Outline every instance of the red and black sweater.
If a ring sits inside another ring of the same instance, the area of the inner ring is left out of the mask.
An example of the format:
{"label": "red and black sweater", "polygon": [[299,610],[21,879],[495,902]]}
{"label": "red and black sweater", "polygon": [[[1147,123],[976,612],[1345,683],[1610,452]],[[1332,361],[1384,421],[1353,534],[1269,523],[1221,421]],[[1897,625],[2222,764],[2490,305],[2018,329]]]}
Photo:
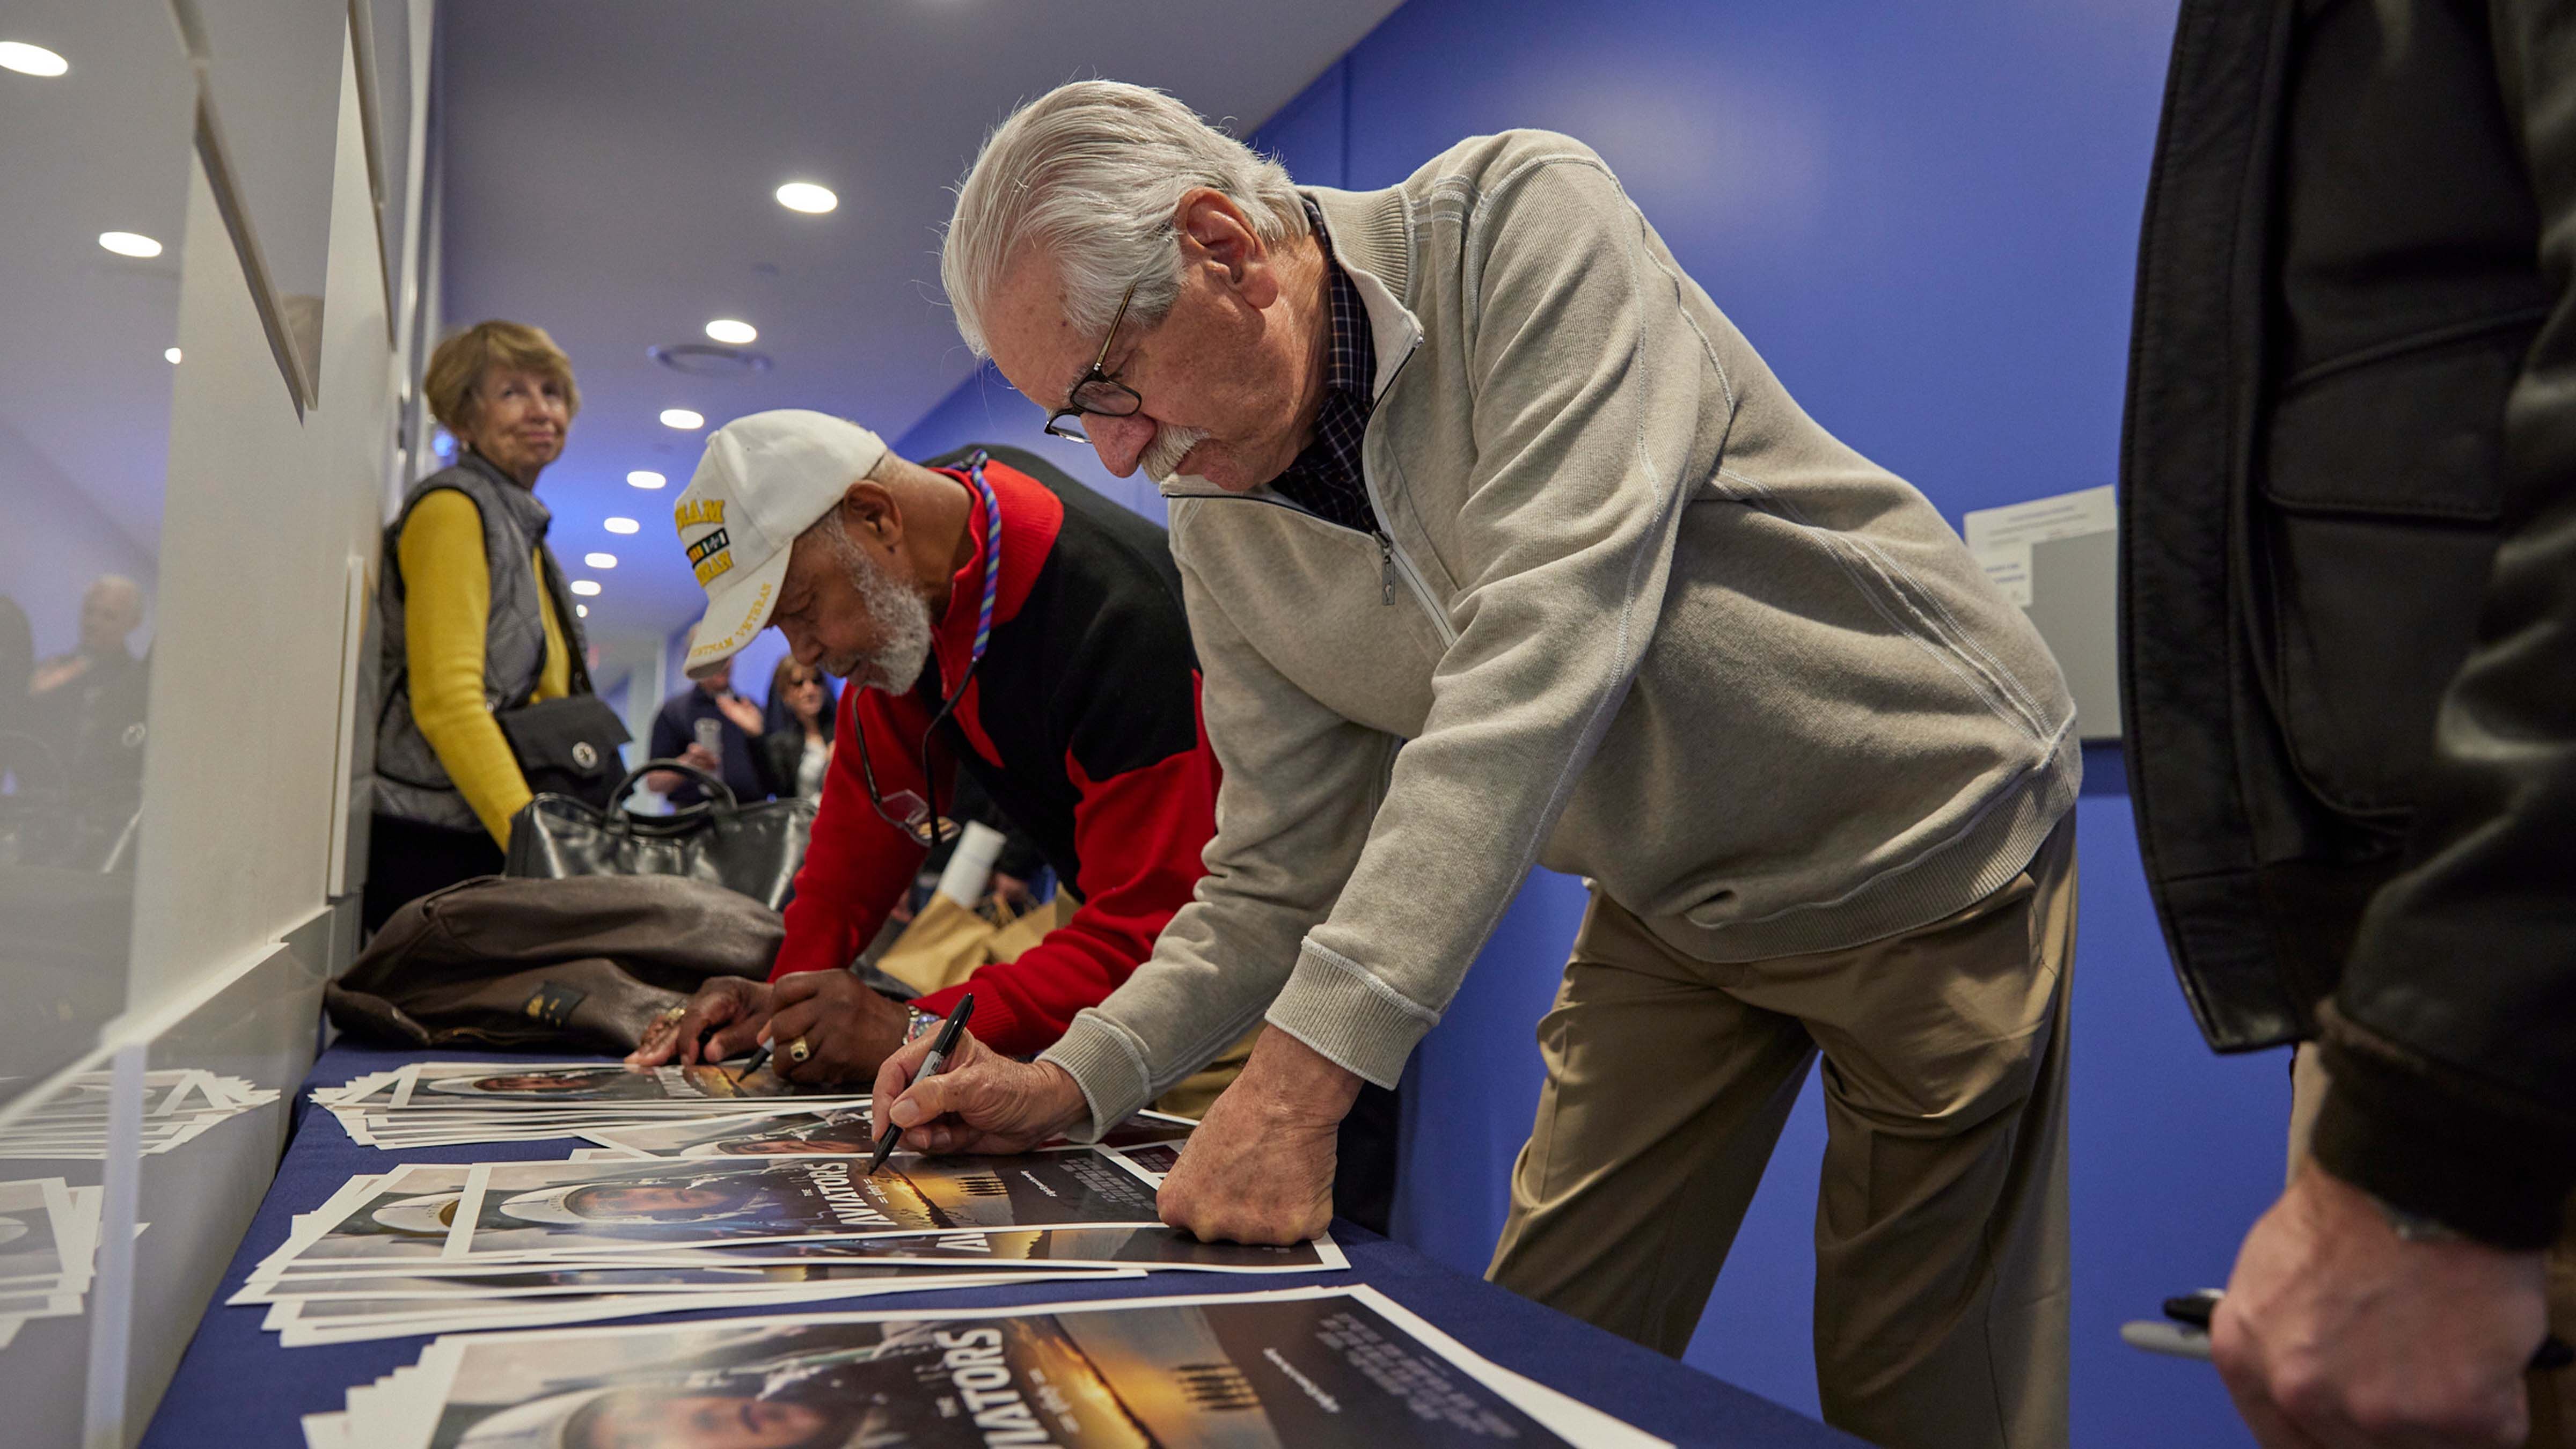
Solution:
{"label": "red and black sweater", "polygon": [[[1201,877],[1220,772],[1198,716],[1198,677],[1177,574],[1161,530],[1020,449],[992,447],[986,473],[1003,517],[1000,585],[988,651],[929,749],[945,804],[960,765],[1038,846],[1079,905],[1069,922],[1016,959],[976,971],[973,1031],[996,1049],[1023,1056],[1051,1046],[1081,1008],[1100,1002],[1150,956],[1157,937]],[[856,687],[842,692],[836,749],[772,975],[847,967],[876,933],[921,866],[925,850],[879,817],[868,798],[850,732],[863,730],[881,791],[923,790],[922,732],[970,654],[983,581],[984,514],[970,509],[973,555],[956,577],[921,682],[903,697]],[[966,986],[921,998],[921,1009],[944,1014]],[[928,464],[962,479],[967,450]]]}

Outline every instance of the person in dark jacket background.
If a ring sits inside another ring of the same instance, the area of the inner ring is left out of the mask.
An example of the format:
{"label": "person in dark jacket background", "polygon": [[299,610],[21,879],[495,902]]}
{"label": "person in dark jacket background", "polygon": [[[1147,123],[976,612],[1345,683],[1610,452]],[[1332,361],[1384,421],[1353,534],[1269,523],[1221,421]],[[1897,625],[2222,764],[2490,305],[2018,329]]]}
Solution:
{"label": "person in dark jacket background", "polygon": [[819,668],[799,664],[791,657],[782,657],[774,669],[763,711],[763,729],[757,741],[757,760],[769,792],[781,798],[820,798],[834,738],[837,694]]}
{"label": "person in dark jacket background", "polygon": [[[6,594],[0,594],[0,777],[12,774],[17,759],[31,746],[26,737],[29,690],[35,659],[32,629],[26,611]],[[22,780],[13,782],[19,793],[28,791],[29,783]]]}
{"label": "person in dark jacket background", "polygon": [[2247,1238],[2211,1332],[2215,1360],[2257,1438],[2273,1446],[2567,1444],[2576,1392],[2566,1373],[2523,1375],[2547,1324],[2576,1335],[2576,1263],[2566,1252],[2564,1209],[2576,1178],[2576,462],[2576,11],[2535,0],[2188,0],[2182,8],[2142,248],[2123,476],[2124,692],[2141,847],[2186,993],[2212,1045],[2233,1051],[2299,1041],[2290,1185]]}
{"label": "person in dark jacket background", "polygon": [[[680,760],[722,780],[741,804],[766,799],[773,792],[759,757],[766,731],[763,708],[732,690],[730,659],[664,701],[650,731],[651,758]],[[701,787],[687,776],[666,770],[649,772],[644,783],[651,789],[666,796],[674,807],[694,805],[706,798]]]}

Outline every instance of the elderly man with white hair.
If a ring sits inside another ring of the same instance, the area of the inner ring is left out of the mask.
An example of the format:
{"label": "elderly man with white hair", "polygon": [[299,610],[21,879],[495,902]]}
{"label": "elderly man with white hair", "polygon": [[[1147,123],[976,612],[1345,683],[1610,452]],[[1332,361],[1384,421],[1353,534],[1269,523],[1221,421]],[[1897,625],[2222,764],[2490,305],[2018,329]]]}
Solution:
{"label": "elderly man with white hair", "polygon": [[95,578],[83,593],[75,649],[36,663],[26,684],[25,704],[31,737],[16,764],[22,789],[67,792],[94,830],[115,831],[138,806],[147,678],[146,663],[132,652],[130,637],[144,622],[144,596],[140,583],[126,576],[110,574]]}
{"label": "elderly man with white hair", "polygon": [[1206,875],[1142,969],[1031,1064],[968,1045],[950,1072],[906,1086],[924,1043],[889,1060],[876,1089],[910,1145],[977,1151],[1100,1131],[1258,1020],[1272,1025],[1165,1182],[1164,1217],[1201,1235],[1284,1242],[1325,1226],[1336,1120],[1363,1081],[1388,1085],[1440,1015],[1533,863],[1590,878],[1593,899],[1539,1040],[1548,1076],[1491,1272],[1496,1281],[1674,1355],[1684,1349],[1798,1086],[1821,1052],[1830,1132],[1817,1224],[1816,1354],[1826,1418],[1883,1445],[2063,1444],[2067,1297],[2064,1108],[2079,754],[2066,687],[2044,645],[1919,492],[1840,443],[1803,413],[1586,146],[1543,131],[1470,138],[1378,192],[1308,188],[1157,91],[1084,81],[1029,103],[993,133],[961,188],[942,269],[964,338],[1119,476],[1141,468],[1163,485],[1222,783]]}

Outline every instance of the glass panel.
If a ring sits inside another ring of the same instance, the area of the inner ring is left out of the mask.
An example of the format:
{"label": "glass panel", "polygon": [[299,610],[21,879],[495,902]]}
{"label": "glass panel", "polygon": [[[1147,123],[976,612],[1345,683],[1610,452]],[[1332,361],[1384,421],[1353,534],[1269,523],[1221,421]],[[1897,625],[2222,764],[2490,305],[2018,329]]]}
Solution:
{"label": "glass panel", "polygon": [[127,1418],[129,1439],[148,1424],[197,1322],[214,1299],[248,1222],[269,1186],[296,1093],[311,1062],[316,1039],[315,1009],[335,927],[354,928],[355,911],[317,917],[267,959],[150,1044],[135,1221],[150,1225],[135,1238]]}
{"label": "glass panel", "polygon": [[[407,0],[365,0],[351,10],[352,19],[363,23],[364,52],[357,57],[358,72],[371,100],[370,145],[385,277],[400,277],[407,211],[413,67],[411,7]],[[398,315],[399,301],[388,282],[388,316]]]}
{"label": "glass panel", "polygon": [[308,403],[317,400],[323,295],[330,229],[331,188],[346,29],[344,0],[188,0],[177,7],[184,21],[194,18],[188,41],[205,60],[209,98],[235,189],[259,244],[260,259],[283,310],[282,325],[302,370],[298,390]]}
{"label": "glass panel", "polygon": [[[172,385],[179,359],[175,343],[194,84],[167,13],[155,5],[98,5],[86,0],[15,0],[0,17],[0,38],[21,68],[0,69],[0,169],[10,201],[0,211],[0,514],[9,520],[9,545],[0,551],[0,950],[12,1008],[0,1014],[0,1119],[15,1099],[97,1043],[99,1026],[123,1008]],[[24,1361],[13,1353],[0,1378]]]}

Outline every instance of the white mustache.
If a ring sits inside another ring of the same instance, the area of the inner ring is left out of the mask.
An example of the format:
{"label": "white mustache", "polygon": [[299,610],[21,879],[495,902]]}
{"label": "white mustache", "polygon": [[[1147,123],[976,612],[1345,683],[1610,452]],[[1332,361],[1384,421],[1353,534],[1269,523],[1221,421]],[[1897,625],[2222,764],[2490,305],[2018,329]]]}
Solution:
{"label": "white mustache", "polygon": [[1175,475],[1182,460],[1191,449],[1209,436],[1205,429],[1161,427],[1140,460],[1140,469],[1155,483],[1167,482]]}

